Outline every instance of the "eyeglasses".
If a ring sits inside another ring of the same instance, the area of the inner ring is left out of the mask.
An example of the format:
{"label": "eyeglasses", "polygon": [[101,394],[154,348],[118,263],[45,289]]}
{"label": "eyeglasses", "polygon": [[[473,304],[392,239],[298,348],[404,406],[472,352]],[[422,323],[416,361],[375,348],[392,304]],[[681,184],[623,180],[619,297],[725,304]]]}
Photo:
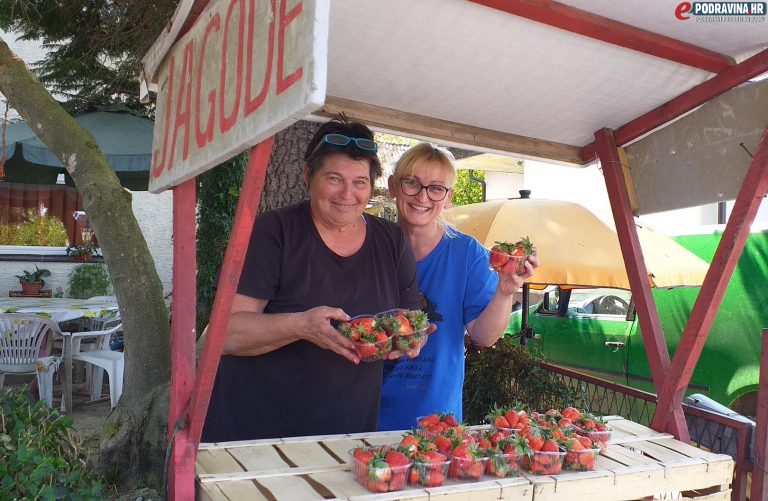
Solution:
{"label": "eyeglasses", "polygon": [[403,193],[410,196],[417,196],[422,190],[426,191],[428,197],[431,201],[438,202],[444,199],[451,188],[440,185],[432,184],[434,185],[423,185],[414,179],[406,178],[400,178],[400,186]]}
{"label": "eyeglasses", "polygon": [[372,140],[365,138],[352,138],[342,134],[334,133],[324,135],[312,151],[308,157],[312,157],[323,144],[327,144],[339,147],[345,147],[352,141],[358,149],[375,153],[378,149],[377,143]]}

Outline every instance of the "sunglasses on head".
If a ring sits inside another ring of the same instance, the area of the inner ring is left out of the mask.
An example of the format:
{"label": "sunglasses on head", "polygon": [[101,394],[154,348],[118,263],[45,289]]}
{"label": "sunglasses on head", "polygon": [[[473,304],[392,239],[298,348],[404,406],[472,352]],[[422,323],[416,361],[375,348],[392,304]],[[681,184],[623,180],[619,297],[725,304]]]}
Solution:
{"label": "sunglasses on head", "polygon": [[327,144],[338,147],[345,147],[352,141],[358,149],[365,151],[376,153],[378,149],[377,143],[372,140],[365,138],[352,138],[342,134],[333,133],[324,135],[312,151],[308,157],[312,157],[322,145]]}

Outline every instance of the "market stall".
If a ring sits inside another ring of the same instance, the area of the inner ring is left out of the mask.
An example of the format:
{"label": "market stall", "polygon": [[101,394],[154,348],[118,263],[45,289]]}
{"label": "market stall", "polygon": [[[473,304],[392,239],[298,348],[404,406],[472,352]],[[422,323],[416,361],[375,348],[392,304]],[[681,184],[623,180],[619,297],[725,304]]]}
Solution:
{"label": "market stall", "polygon": [[[674,149],[648,161],[655,169],[641,177],[631,171],[621,148],[768,70],[763,11],[747,11],[741,24],[714,22],[685,1],[679,5],[586,1],[550,1],[440,0],[375,2],[371,0],[224,1],[183,0],[169,24],[142,61],[143,98],[157,91],[157,115],[150,192],[174,189],[174,275],[173,366],[169,428],[173,451],[170,458],[169,498],[191,499],[194,458],[209,452],[198,445],[243,258],[258,205],[274,133],[303,118],[326,119],[341,113],[380,129],[492,152],[502,152],[577,166],[600,159],[620,244],[649,357],[650,371],[661,398],[653,426],[686,440],[688,433],[681,406],[682,396],[768,183],[768,150],[762,125],[744,132],[702,124],[708,130],[728,131],[725,140],[740,140],[754,151],[754,159],[742,158],[728,174],[743,180],[726,230],[673,360],[666,349],[633,216],[636,202],[641,212],[652,203],[631,198],[633,184],[651,185],[662,178]],[[195,279],[188,271],[195,264],[195,177],[236,154],[258,144],[251,155],[238,210],[229,241],[204,350],[197,367],[194,354]],[[645,454],[637,453],[644,441],[609,446],[609,453],[628,451],[627,464],[604,455],[602,469],[592,474],[572,475],[574,488],[593,493],[626,470],[627,481],[617,494],[623,497],[701,487],[694,478],[705,478],[709,487],[729,484],[731,460],[675,447],[656,447],[667,436],[650,439]],[[561,493],[568,477],[527,479],[532,498],[541,499],[553,492]],[[680,189],[695,188],[684,172],[678,172],[681,182],[666,181]],[[696,190],[697,203],[709,202]],[[765,432],[756,441],[765,446]],[[676,452],[656,457],[660,450]]]}
{"label": "market stall", "polygon": [[[709,453],[676,440],[669,434],[660,433],[637,423],[618,417],[608,417],[613,432],[607,448],[598,455],[594,471],[537,476],[525,472],[518,476],[500,479],[485,475],[481,481],[471,483],[449,480],[444,486],[428,488],[407,487],[401,491],[377,495],[377,499],[513,499],[537,501],[555,499],[593,499],[610,500],[637,499],[660,494],[686,492],[687,498],[730,499],[733,462],[730,456]],[[205,500],[252,499],[322,499],[366,497],[373,494],[355,480],[349,464],[348,451],[357,446],[398,443],[403,432],[378,432],[378,433],[305,437],[218,444],[201,444],[196,463],[196,473],[199,499]]]}

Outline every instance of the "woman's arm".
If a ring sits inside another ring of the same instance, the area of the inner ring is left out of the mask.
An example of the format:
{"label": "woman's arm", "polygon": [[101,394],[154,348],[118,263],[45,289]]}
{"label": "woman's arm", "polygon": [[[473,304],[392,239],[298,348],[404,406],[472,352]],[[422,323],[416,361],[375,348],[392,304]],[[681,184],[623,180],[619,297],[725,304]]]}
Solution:
{"label": "woman's arm", "polygon": [[322,348],[331,350],[357,364],[359,360],[355,353],[353,342],[331,326],[331,320],[344,321],[349,319],[342,309],[321,306],[297,313],[265,314],[264,309],[268,301],[239,294],[236,294],[232,305],[232,312],[222,353],[226,355],[247,356],[255,356],[270,352],[296,341],[306,340]]}
{"label": "woman's arm", "polygon": [[535,268],[539,265],[537,256],[530,256],[525,264],[525,272],[519,275],[503,270],[499,275],[499,280],[497,288],[488,305],[478,317],[467,325],[467,331],[474,342],[481,346],[487,347],[493,345],[500,337],[509,324],[510,315],[514,301],[514,293],[522,287],[526,279],[532,277]]}

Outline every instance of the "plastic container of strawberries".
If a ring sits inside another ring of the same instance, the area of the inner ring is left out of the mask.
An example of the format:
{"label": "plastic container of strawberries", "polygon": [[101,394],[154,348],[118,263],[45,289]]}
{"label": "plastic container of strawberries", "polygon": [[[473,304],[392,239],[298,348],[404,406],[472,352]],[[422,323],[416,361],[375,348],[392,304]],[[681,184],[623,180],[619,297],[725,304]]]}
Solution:
{"label": "plastic container of strawberries", "polygon": [[595,461],[600,451],[599,447],[591,448],[577,450],[567,449],[564,459],[563,464],[564,469],[570,471],[593,471],[595,467]]}
{"label": "plastic container of strawberries", "polygon": [[577,425],[574,425],[574,431],[579,435],[589,437],[593,442],[599,446],[601,452],[605,450],[611,437],[613,429],[609,426],[605,425],[606,429],[601,431],[599,430],[589,430],[582,428]]}
{"label": "plastic container of strawberries", "polygon": [[[410,464],[399,466],[376,466],[372,464],[365,464],[354,456],[355,449],[349,450],[349,459],[352,472],[357,482],[371,492],[380,493],[398,491],[405,488],[411,466]],[[381,446],[373,446],[371,447],[363,447],[362,450],[379,450]]]}
{"label": "plastic container of strawberries", "polygon": [[[374,342],[357,339],[352,339],[354,346],[355,352],[361,362],[374,362],[386,358],[392,350],[392,338],[391,334],[382,332],[382,334],[387,335],[386,339],[379,340]],[[348,322],[341,322],[337,328],[344,336],[344,325],[353,324],[356,320],[365,319],[371,319],[375,320],[377,316],[370,314],[362,314],[350,318]]]}
{"label": "plastic container of strawberries", "polygon": [[492,424],[493,429],[494,429],[501,432],[507,437],[513,437],[517,435],[520,431],[520,429],[518,428],[512,428],[500,427],[493,425]]}
{"label": "plastic container of strawberries", "polygon": [[522,468],[521,461],[524,455],[512,453],[493,452],[489,454],[486,464],[485,473],[490,476],[503,477],[517,476],[519,472]]}
{"label": "plastic container of strawberries", "polygon": [[409,484],[427,487],[435,487],[443,485],[447,477],[451,459],[445,461],[429,463],[429,462],[414,461],[411,466],[409,477]]}
{"label": "plastic container of strawberries", "polygon": [[[392,335],[392,349],[405,352],[415,350],[420,350],[426,342],[428,337],[427,333],[429,325],[420,329],[416,329],[413,333],[405,334],[398,334],[390,332]],[[378,321],[389,316],[395,316],[401,312],[406,313],[410,310],[404,309],[391,309],[373,315]]]}
{"label": "plastic container of strawberries", "polygon": [[526,455],[521,462],[525,470],[535,475],[553,475],[561,472],[566,453],[565,449],[557,452],[539,451],[534,451]]}
{"label": "plastic container of strawberries", "polygon": [[416,430],[419,435],[427,439],[432,440],[438,436],[446,433],[452,430],[456,434],[464,433],[465,429],[465,425],[459,424],[456,426],[440,425],[444,427],[438,429],[429,429],[423,425],[423,420],[429,416],[419,416],[416,420]]}
{"label": "plastic container of strawberries", "polygon": [[481,479],[486,468],[486,464],[489,458],[486,456],[475,458],[466,458],[454,457],[452,456],[448,471],[449,478],[466,481],[478,481]]}

